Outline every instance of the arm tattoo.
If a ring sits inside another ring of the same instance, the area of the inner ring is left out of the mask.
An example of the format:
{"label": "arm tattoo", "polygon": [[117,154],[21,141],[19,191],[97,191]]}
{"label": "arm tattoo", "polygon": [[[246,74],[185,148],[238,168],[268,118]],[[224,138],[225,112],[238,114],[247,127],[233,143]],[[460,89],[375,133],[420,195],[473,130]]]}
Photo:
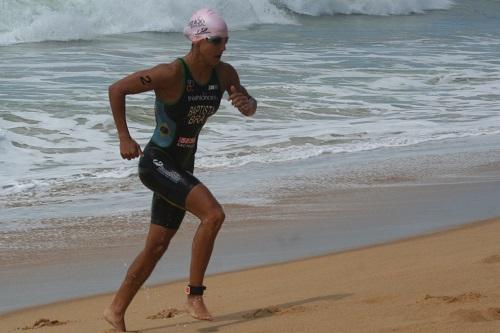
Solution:
{"label": "arm tattoo", "polygon": [[144,85],[148,84],[146,83],[150,83],[152,82],[152,78],[151,80],[150,76],[146,75],[146,76],[143,77],[143,76],[140,77],[141,83]]}

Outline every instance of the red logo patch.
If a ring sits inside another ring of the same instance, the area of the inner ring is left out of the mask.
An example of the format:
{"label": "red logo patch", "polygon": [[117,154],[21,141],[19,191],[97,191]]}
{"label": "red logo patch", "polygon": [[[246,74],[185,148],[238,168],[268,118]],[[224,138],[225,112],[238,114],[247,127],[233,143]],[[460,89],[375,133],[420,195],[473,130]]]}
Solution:
{"label": "red logo patch", "polygon": [[178,142],[180,144],[192,144],[196,143],[196,137],[189,138],[187,137],[179,137]]}

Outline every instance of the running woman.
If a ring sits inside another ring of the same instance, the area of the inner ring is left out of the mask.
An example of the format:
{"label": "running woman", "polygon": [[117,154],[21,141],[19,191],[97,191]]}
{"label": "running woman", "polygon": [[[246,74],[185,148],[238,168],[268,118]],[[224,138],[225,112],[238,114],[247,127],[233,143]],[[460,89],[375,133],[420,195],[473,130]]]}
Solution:
{"label": "running woman", "polygon": [[[223,19],[213,10],[205,8],[194,13],[183,32],[192,44],[190,52],[182,58],[134,73],[109,86],[109,99],[120,142],[120,151],[122,158],[129,160],[139,157],[139,176],[144,185],[153,191],[151,222],[145,245],[130,267],[123,282],[110,305],[104,310],[104,317],[117,331],[126,332],[124,316],[127,308],[139,289],[150,275],[159,260],[167,249],[170,241],[175,234],[187,210],[201,220],[193,239],[189,283],[186,288],[188,312],[195,318],[202,320],[213,320],[203,301],[204,278],[218,232],[225,218],[223,208],[204,184],[193,175],[194,163],[199,134],[207,119],[218,110],[223,93],[227,91],[232,104],[245,116],[252,116],[256,111],[257,103],[240,83],[238,74],[232,66],[221,61],[228,39],[228,29]],[[153,90],[156,96],[155,107],[156,127],[150,141],[142,151],[140,145],[130,136],[125,115],[125,95],[140,93]]]}

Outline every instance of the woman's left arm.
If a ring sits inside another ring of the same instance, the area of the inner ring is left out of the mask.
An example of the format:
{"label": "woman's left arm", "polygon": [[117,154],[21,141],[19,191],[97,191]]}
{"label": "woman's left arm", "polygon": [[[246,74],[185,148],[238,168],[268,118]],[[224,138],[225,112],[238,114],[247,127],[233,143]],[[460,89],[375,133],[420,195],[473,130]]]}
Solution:
{"label": "woman's left arm", "polygon": [[228,64],[224,64],[222,71],[225,83],[225,90],[228,92],[229,96],[228,100],[230,100],[233,106],[237,108],[243,115],[247,116],[251,116],[256,113],[257,107],[257,102],[247,91],[240,83],[239,77],[236,71],[232,66]]}

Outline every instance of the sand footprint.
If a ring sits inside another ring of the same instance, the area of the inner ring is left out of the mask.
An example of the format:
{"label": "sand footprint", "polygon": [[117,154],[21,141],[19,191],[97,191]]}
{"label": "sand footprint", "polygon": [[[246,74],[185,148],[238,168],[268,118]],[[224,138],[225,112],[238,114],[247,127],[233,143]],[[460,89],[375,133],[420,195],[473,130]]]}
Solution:
{"label": "sand footprint", "polygon": [[262,318],[271,316],[276,315],[280,315],[284,314],[302,312],[306,311],[306,308],[303,306],[280,307],[280,306],[268,306],[270,307],[260,308],[254,311],[245,314],[241,316],[246,319],[251,319]]}
{"label": "sand footprint", "polygon": [[242,315],[243,318],[248,319],[261,318],[271,316],[278,313],[282,311],[281,307],[275,306],[271,306],[264,308],[260,308],[254,311]]}
{"label": "sand footprint", "polygon": [[148,316],[147,319],[155,320],[158,319],[164,319],[173,318],[183,312],[175,308],[169,308],[164,310],[163,310],[154,315]]}
{"label": "sand footprint", "polygon": [[500,263],[500,255],[493,255],[485,258],[481,261],[482,263],[491,264]]}
{"label": "sand footprint", "polygon": [[475,301],[483,297],[485,297],[479,293],[475,292],[468,292],[470,293],[465,293],[460,295],[454,296],[437,296],[427,295],[424,297],[424,301],[433,300],[441,301],[445,303],[462,303],[466,302]]}
{"label": "sand footprint", "polygon": [[65,325],[69,322],[68,321],[64,321],[45,319],[47,318],[42,318],[38,320],[32,325],[17,329],[24,330],[28,330],[37,329],[45,327],[49,327]]}
{"label": "sand footprint", "polygon": [[487,321],[500,320],[500,308],[489,308],[485,310],[466,309],[462,309],[455,311],[451,313],[452,316],[461,320],[469,322],[482,322]]}

